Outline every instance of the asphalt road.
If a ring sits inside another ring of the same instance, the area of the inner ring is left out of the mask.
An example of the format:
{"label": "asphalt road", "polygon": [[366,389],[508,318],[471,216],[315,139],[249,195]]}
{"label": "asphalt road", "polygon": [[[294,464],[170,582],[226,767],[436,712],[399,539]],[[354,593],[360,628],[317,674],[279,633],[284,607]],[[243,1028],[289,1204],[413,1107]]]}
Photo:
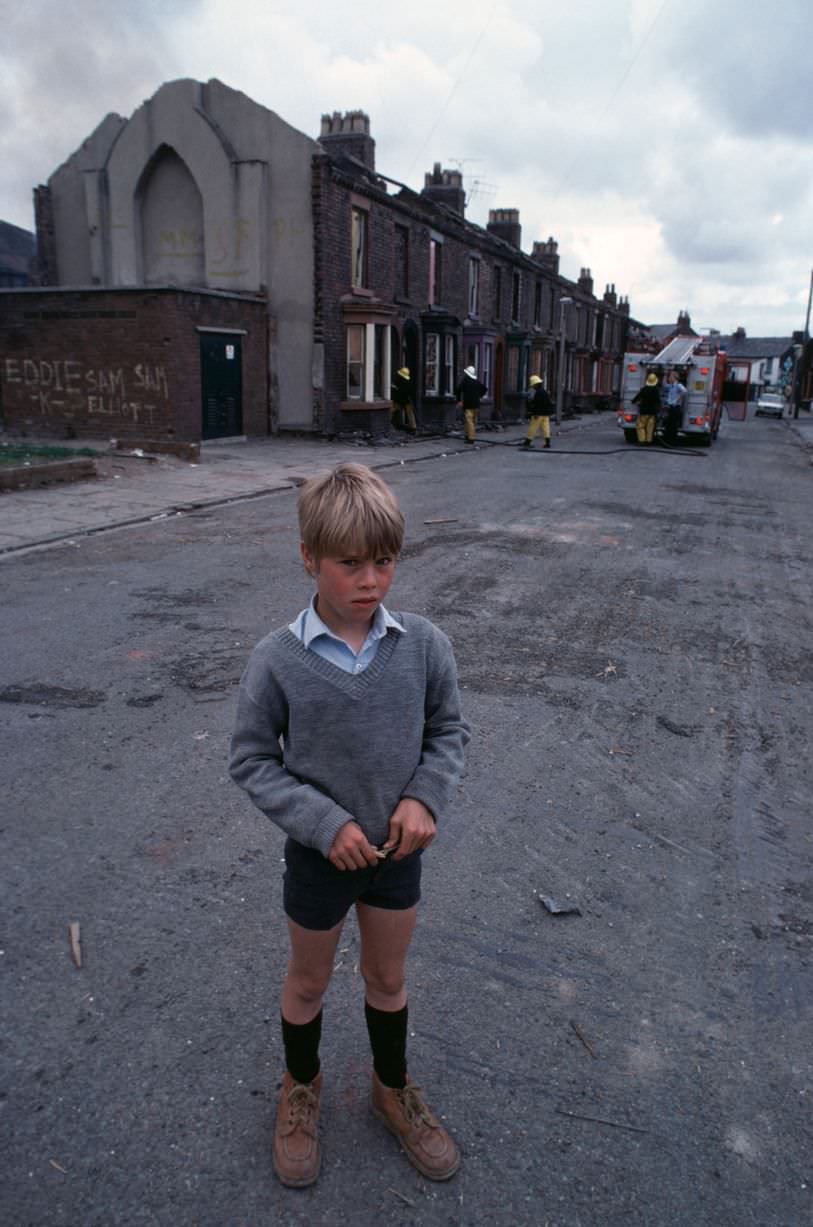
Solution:
{"label": "asphalt road", "polygon": [[[411,963],[411,1071],[462,1144],[464,1168],[448,1185],[434,1186],[415,1174],[367,1109],[368,1063],[355,926],[349,922],[324,1016],[324,1173],[313,1190],[290,1192],[274,1181],[267,1152],[281,1063],[277,1013],[287,942],[280,904],[281,838],[227,779],[225,761],[239,674],[252,643],[303,607],[310,593],[296,555],[295,493],[287,492],[14,557],[2,562],[0,712],[3,752],[3,1222],[10,1227],[357,1225],[592,1227],[674,1224],[790,1227],[811,1221],[813,845],[810,737],[813,692],[811,462],[783,422],[727,425],[710,453],[664,454],[623,447],[606,422],[543,454],[494,446],[387,470],[408,515],[408,543],[389,605],[430,615],[453,637],[473,737],[459,802],[424,864],[425,896]],[[68,924],[80,922],[83,963],[72,964]],[[580,914],[550,915],[541,898],[577,905]]]}

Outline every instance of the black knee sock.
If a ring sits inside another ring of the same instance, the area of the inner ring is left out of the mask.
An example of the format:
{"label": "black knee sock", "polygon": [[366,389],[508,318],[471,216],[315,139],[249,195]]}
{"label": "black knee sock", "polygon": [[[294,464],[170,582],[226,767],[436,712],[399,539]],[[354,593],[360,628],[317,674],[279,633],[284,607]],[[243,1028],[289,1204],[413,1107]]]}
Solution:
{"label": "black knee sock", "polygon": [[300,1025],[290,1023],[281,1015],[282,1032],[285,1054],[286,1066],[294,1081],[302,1083],[310,1083],[319,1074],[320,1064],[318,1051],[321,1035],[322,1009],[310,1022]]}
{"label": "black knee sock", "polygon": [[406,1005],[401,1009],[393,1012],[377,1010],[365,1001],[365,1015],[373,1056],[374,1069],[379,1079],[385,1086],[395,1089],[403,1089],[406,1084],[406,1049],[408,1009]]}

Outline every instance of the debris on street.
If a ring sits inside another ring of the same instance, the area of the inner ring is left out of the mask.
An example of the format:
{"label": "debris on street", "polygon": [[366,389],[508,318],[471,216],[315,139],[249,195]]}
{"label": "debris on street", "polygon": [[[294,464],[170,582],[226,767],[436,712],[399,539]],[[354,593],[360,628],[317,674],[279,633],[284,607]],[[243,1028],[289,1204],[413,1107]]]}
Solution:
{"label": "debris on street", "polygon": [[82,958],[80,934],[80,925],[78,921],[76,922],[70,922],[68,927],[69,933],[71,955],[74,963],[77,968],[81,968],[82,964]]}
{"label": "debris on street", "polygon": [[558,1107],[556,1110],[558,1114],[574,1119],[600,1124],[615,1128],[638,1133],[646,1133],[649,1131],[643,1128],[589,1115],[572,1112]]}
{"label": "debris on street", "polygon": [[599,1058],[595,1050],[584,1034],[579,1026],[572,1018],[569,1022],[570,1026],[580,1041],[594,1060]]}
{"label": "debris on street", "polygon": [[581,911],[577,904],[569,901],[565,902],[558,901],[548,896],[539,895],[539,900],[548,912],[552,915],[582,915]]}

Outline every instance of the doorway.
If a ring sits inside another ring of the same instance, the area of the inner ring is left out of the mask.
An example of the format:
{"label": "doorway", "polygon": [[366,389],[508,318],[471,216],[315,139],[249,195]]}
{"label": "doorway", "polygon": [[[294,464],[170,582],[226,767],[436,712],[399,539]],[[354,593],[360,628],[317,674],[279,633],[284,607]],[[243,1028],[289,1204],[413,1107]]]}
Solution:
{"label": "doorway", "polygon": [[200,335],[201,359],[202,418],[202,439],[225,438],[242,434],[241,341],[241,336],[229,333],[205,333]]}

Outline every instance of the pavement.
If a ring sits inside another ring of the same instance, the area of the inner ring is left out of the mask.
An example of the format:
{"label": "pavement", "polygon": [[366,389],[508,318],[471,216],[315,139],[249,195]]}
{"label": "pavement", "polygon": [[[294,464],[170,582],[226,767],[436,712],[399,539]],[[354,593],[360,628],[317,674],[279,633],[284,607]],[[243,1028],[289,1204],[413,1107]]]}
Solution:
{"label": "pavement", "polygon": [[[74,445],[100,451],[99,476],[87,481],[0,493],[0,557],[55,544],[98,532],[154,521],[204,508],[267,495],[294,488],[311,475],[349,460],[382,468],[473,450],[460,434],[397,437],[372,444],[363,441],[333,442],[308,436],[279,436],[265,439],[213,441],[203,444],[199,464],[174,458],[111,450],[109,443],[83,439]],[[501,428],[480,431],[477,447],[520,441],[525,427],[517,423]],[[601,414],[564,422],[560,428],[563,435],[613,415]],[[30,444],[55,441],[27,439]]]}
{"label": "pavement", "polygon": [[[356,441],[334,442],[307,436],[279,436],[265,439],[213,441],[203,444],[199,464],[174,458],[111,450],[108,441],[81,440],[75,447],[92,447],[101,453],[97,479],[35,489],[0,493],[0,557],[45,547],[103,531],[145,523],[210,507],[293,489],[307,477],[346,461],[360,462],[379,469],[471,450],[460,432],[448,435],[401,436],[376,442]],[[477,448],[520,441],[525,432],[525,424],[518,422],[499,428],[479,431]],[[555,439],[614,420],[614,412],[571,418],[553,431]],[[813,448],[813,418],[806,412],[798,420],[787,418],[783,423],[807,447]]]}

